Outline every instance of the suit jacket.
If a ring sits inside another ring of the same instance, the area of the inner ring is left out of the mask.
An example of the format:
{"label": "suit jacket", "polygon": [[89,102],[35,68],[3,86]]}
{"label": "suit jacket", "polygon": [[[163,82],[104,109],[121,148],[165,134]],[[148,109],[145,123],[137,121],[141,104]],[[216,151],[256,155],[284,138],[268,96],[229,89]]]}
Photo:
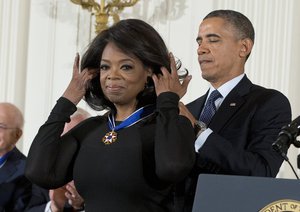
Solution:
{"label": "suit jacket", "polygon": [[50,200],[49,195],[49,190],[42,188],[34,184],[32,186],[32,195],[29,203],[27,207],[26,212],[44,212],[46,205]]}
{"label": "suit jacket", "polygon": [[[45,189],[34,184],[32,186],[32,195],[29,203],[25,211],[28,212],[44,212],[47,204],[50,200],[49,194],[49,190]],[[73,210],[71,206],[67,203],[66,203],[63,211],[66,212],[72,212]]]}
{"label": "suit jacket", "polygon": [[23,212],[30,198],[31,192],[31,184],[29,180],[24,176],[25,163],[26,157],[16,148],[14,148],[8,158],[4,165],[0,170],[0,212],[4,211]]}
{"label": "suit jacket", "polygon": [[[198,175],[202,173],[254,176],[276,177],[283,160],[282,156],[272,149],[272,144],[277,138],[281,128],[291,122],[291,108],[288,99],[278,91],[264,88],[253,84],[245,75],[237,85],[226,97],[218,110],[212,119],[208,127],[214,131],[209,135],[203,146],[199,149],[194,169],[186,181],[183,189],[185,193],[185,211],[191,211],[195,192]],[[199,118],[208,93],[187,105],[188,108],[197,120]]]}

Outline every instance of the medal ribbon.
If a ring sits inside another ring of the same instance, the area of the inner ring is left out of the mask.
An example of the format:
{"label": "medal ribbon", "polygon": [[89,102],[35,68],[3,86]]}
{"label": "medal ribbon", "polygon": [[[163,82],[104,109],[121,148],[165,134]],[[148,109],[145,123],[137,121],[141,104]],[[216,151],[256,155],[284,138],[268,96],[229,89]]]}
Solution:
{"label": "medal ribbon", "polygon": [[125,128],[129,127],[153,114],[155,109],[155,105],[153,104],[149,105],[147,105],[138,109],[124,120],[119,125],[115,126],[114,114],[109,114],[108,118],[109,120],[108,125],[110,129],[110,130],[115,131]]}
{"label": "medal ribbon", "polygon": [[0,158],[0,168],[2,166],[7,159],[11,152],[7,152],[6,154],[1,157]]}

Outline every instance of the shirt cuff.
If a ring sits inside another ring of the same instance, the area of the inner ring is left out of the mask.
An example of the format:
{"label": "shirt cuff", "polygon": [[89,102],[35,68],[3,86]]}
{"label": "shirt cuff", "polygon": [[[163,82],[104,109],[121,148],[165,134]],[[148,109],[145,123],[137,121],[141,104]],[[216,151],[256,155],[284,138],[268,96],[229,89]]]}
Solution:
{"label": "shirt cuff", "polygon": [[46,205],[44,212],[52,212],[50,205],[51,205],[51,201],[49,201]]}
{"label": "shirt cuff", "polygon": [[195,143],[195,151],[198,153],[199,150],[203,145],[208,137],[213,131],[209,128],[206,129],[206,130],[202,132],[196,140]]}

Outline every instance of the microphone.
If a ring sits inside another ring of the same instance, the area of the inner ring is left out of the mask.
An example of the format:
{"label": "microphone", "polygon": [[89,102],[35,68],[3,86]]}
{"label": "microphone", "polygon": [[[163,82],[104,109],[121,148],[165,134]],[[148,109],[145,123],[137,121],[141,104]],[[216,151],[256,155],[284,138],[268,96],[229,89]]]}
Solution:
{"label": "microphone", "polygon": [[295,140],[300,133],[300,116],[299,116],[295,119],[289,124],[288,125],[283,127],[280,132],[277,139],[272,145],[273,149],[277,152],[282,155],[283,158],[287,161],[288,161],[287,155],[287,151],[290,145],[290,144],[294,144],[295,147],[300,148],[300,141]]}

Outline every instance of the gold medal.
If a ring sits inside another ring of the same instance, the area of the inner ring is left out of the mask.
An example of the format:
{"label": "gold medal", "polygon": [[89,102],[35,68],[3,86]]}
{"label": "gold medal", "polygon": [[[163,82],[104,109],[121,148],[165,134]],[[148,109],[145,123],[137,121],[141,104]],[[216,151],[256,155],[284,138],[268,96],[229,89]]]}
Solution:
{"label": "gold medal", "polygon": [[111,144],[117,140],[117,133],[114,131],[113,131],[106,133],[106,135],[102,138],[102,142],[106,145],[107,145]]}
{"label": "gold medal", "polygon": [[153,114],[155,110],[155,104],[147,105],[138,109],[124,120],[117,126],[116,127],[114,115],[115,114],[111,113],[108,116],[108,127],[111,131],[105,134],[106,135],[102,138],[102,142],[106,145],[109,145],[117,141],[117,133],[116,131],[129,127],[135,124]]}

